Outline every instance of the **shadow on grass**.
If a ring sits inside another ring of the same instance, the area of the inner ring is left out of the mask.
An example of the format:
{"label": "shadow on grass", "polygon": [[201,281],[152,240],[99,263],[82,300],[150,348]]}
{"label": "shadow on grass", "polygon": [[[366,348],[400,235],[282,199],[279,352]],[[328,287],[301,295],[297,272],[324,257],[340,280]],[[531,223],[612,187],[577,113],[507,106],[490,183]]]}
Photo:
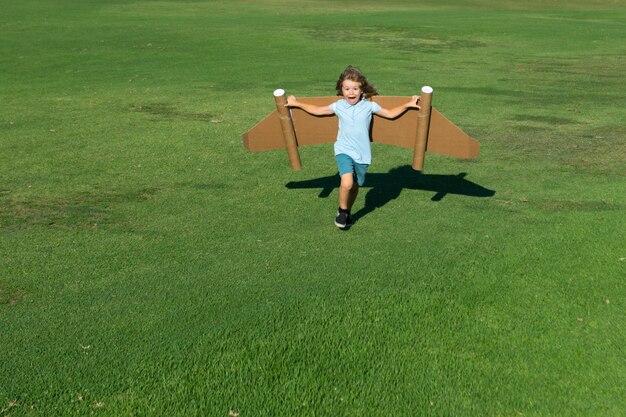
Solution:
{"label": "shadow on grass", "polygon": [[[496,192],[465,179],[467,173],[460,173],[456,175],[448,175],[426,174],[413,170],[409,164],[392,169],[387,173],[368,173],[365,185],[361,188],[370,188],[365,197],[365,206],[351,216],[355,221],[397,198],[404,189],[431,191],[435,193],[431,199],[435,202],[441,201],[446,195],[451,194],[463,195],[471,197],[492,197]],[[286,187],[290,189],[311,189],[320,188],[319,198],[327,198],[339,184],[339,176],[337,174],[316,179],[287,183]]]}

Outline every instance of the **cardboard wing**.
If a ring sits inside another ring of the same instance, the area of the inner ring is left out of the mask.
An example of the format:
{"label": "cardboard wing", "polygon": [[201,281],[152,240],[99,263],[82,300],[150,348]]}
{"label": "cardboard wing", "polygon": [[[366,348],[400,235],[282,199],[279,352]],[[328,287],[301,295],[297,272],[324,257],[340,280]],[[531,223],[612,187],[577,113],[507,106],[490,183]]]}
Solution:
{"label": "cardboard wing", "polygon": [[[427,136],[426,143],[426,151],[457,158],[469,159],[479,157],[479,143],[460,129],[434,108],[428,105],[430,112],[425,131]],[[425,112],[424,105],[420,111],[410,109],[396,119],[391,120],[376,116],[373,118],[371,130],[371,141],[417,150],[416,143],[420,113]],[[298,108],[293,108],[289,111],[297,147],[332,142],[336,140],[338,128],[338,122],[335,116],[313,116]],[[252,152],[282,148],[286,148],[284,128],[281,124],[287,116],[281,116],[278,108],[243,135],[243,145]],[[372,99],[385,108],[393,108],[408,101],[411,97],[393,96],[377,96]],[[334,97],[298,98],[299,101],[320,106],[330,104],[339,98]]]}

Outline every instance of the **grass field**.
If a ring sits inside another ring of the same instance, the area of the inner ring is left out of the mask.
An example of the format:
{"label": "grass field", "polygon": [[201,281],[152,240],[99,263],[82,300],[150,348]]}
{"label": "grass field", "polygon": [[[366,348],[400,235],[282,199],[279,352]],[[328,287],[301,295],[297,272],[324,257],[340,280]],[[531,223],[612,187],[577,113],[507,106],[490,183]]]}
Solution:
{"label": "grass field", "polygon": [[[626,76],[626,4],[622,1],[460,1],[281,1],[0,0],[0,416],[626,416]],[[272,90],[280,87],[300,97],[332,95],[337,76],[348,63],[359,66],[384,95],[413,95],[425,84],[434,87],[433,106],[482,144],[480,159],[465,161],[428,154],[422,177],[410,171],[411,151],[375,144],[369,178],[355,205],[358,221],[347,233],[334,228],[338,181],[330,144],[300,148],[303,170],[292,173],[284,151],[248,153],[240,136],[274,108]]]}

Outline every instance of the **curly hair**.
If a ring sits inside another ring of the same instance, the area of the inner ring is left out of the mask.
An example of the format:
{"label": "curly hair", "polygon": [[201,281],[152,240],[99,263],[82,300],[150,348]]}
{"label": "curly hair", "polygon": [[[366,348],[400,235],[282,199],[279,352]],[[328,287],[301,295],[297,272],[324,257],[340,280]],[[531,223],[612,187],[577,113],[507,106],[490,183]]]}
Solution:
{"label": "curly hair", "polygon": [[376,88],[368,82],[367,78],[363,75],[359,69],[350,65],[342,72],[336,84],[336,89],[338,97],[343,95],[342,90],[343,80],[349,80],[354,81],[360,83],[360,87],[364,97],[369,100],[371,97],[379,94]]}

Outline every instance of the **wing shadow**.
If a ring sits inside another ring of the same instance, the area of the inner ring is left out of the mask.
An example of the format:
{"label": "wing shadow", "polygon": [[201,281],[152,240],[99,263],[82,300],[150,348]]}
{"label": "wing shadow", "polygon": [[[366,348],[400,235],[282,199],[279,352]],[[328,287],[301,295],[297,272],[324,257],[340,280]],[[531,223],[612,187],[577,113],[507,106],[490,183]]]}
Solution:
{"label": "wing shadow", "polygon": [[[355,221],[397,198],[404,189],[430,191],[435,193],[431,199],[434,203],[440,201],[448,194],[464,195],[470,197],[492,197],[496,192],[466,179],[467,173],[460,173],[456,175],[425,174],[415,170],[409,165],[404,165],[390,170],[388,173],[367,173],[366,184],[361,188],[370,188],[365,197],[365,206],[351,216]],[[334,175],[309,180],[286,183],[286,187],[290,189],[320,189],[319,198],[327,198],[334,189],[338,187],[339,181],[339,175]]]}

